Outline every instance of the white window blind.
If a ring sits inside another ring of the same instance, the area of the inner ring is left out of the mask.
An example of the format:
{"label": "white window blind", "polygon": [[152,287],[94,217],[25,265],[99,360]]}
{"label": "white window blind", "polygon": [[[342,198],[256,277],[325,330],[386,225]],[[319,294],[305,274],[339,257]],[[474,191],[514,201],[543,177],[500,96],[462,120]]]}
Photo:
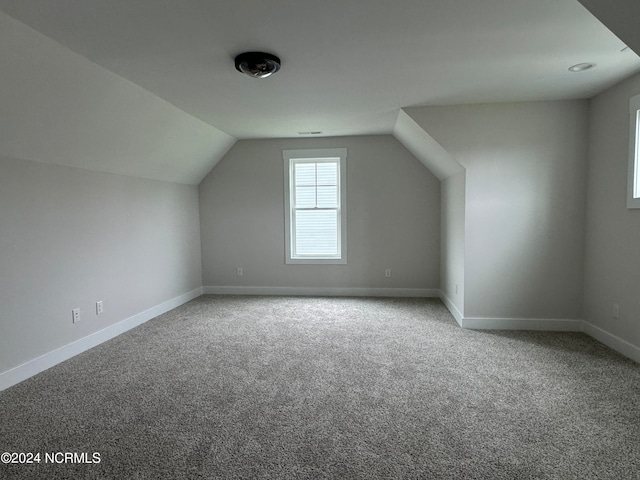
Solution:
{"label": "white window blind", "polygon": [[[345,220],[343,212],[344,196],[343,174],[346,155],[345,149],[336,149],[338,153],[344,152],[344,156],[309,156],[313,153],[317,154],[323,151],[307,151],[305,157],[305,151],[283,151],[288,189],[286,197],[287,253],[287,263],[346,263],[344,234]],[[336,152],[332,150],[324,153]]]}
{"label": "white window blind", "polygon": [[632,177],[633,187],[633,198],[636,199],[640,198],[640,110],[635,111],[635,144],[633,150],[633,173]]}
{"label": "white window blind", "polygon": [[636,95],[630,99],[629,108],[630,118],[629,141],[629,159],[627,204],[628,208],[636,209],[640,209],[640,95]]}
{"label": "white window blind", "polygon": [[338,236],[339,232],[338,165],[340,159],[327,159],[320,161],[292,160],[293,174],[293,191],[294,195],[292,217],[295,232],[292,253],[293,257],[303,256],[334,257],[340,253]]}

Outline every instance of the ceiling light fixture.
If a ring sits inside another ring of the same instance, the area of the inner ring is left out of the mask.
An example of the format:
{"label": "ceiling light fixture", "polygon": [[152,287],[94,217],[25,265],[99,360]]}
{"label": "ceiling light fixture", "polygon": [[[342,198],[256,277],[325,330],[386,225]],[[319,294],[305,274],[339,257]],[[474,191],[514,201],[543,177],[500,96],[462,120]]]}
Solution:
{"label": "ceiling light fixture", "polygon": [[247,52],[239,54],[235,58],[235,66],[237,70],[253,78],[265,78],[280,70],[281,66],[281,60],[276,56],[268,53],[260,52]]}
{"label": "ceiling light fixture", "polygon": [[596,66],[596,64],[594,63],[580,63],[567,68],[571,72],[582,72],[590,69]]}

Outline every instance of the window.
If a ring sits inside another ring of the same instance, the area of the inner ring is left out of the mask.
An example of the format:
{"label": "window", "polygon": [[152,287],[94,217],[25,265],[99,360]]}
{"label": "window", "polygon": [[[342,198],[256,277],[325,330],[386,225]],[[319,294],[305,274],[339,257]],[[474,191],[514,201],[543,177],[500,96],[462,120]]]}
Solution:
{"label": "window", "polygon": [[627,204],[628,208],[640,208],[640,95],[636,95],[630,99],[630,135],[628,185],[628,197]]}
{"label": "window", "polygon": [[285,178],[285,237],[286,263],[319,264],[346,264],[346,149],[302,150],[283,150]]}

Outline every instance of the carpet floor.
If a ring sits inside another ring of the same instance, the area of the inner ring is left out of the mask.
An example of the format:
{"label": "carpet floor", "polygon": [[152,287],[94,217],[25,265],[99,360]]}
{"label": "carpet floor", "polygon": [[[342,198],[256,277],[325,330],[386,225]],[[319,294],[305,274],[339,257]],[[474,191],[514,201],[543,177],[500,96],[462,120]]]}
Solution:
{"label": "carpet floor", "polygon": [[257,297],[205,295],[0,393],[0,452],[40,452],[40,464],[0,464],[0,478],[31,479],[189,479],[193,478],[302,479],[640,479],[640,366],[581,333],[474,331],[460,329],[438,299]]}

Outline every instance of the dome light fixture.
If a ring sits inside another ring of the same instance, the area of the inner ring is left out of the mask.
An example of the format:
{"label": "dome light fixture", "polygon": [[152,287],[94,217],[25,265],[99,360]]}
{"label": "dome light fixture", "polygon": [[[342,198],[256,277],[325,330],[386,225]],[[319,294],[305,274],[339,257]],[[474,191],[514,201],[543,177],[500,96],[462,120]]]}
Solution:
{"label": "dome light fixture", "polygon": [[235,58],[235,66],[237,70],[253,78],[265,78],[280,70],[281,66],[281,60],[276,56],[268,53],[260,52],[247,52],[239,54]]}
{"label": "dome light fixture", "polygon": [[590,63],[580,63],[572,66],[567,69],[571,72],[582,72],[590,69],[596,66],[596,64],[594,63],[588,62]]}

